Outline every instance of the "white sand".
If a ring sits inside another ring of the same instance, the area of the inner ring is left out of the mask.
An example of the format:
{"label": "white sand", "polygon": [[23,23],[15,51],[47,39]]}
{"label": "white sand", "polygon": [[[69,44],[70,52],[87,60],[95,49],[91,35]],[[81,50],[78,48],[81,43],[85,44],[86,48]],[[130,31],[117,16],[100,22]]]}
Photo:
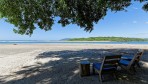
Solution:
{"label": "white sand", "polygon": [[[130,50],[134,52],[136,48],[137,49],[143,49],[147,50],[148,49],[148,45],[134,45],[124,44],[120,45],[116,44],[115,45],[107,44],[60,44],[52,44],[54,45],[48,44],[30,44],[6,45],[2,45],[1,43],[0,48],[0,84],[4,83],[9,84],[44,84],[42,83],[49,84],[88,84],[93,83],[91,84],[96,84],[100,83],[97,75],[95,76],[83,77],[82,79],[79,75],[79,61],[83,59],[86,59],[92,62],[94,61],[98,61],[100,60],[99,56],[102,55],[101,51],[105,51],[109,53],[111,52],[114,53],[118,53],[118,50],[125,50],[129,51]],[[131,81],[127,80],[122,80],[112,81],[109,83],[117,83],[121,84],[125,83],[129,84],[134,82],[135,83],[148,83],[148,73],[144,70],[148,70],[148,58],[146,54],[147,54],[146,52],[142,59],[143,66],[146,67],[142,70],[143,72],[138,74],[137,76],[141,75],[140,76],[141,78],[137,81],[131,79]],[[110,82],[105,82],[108,83]]]}

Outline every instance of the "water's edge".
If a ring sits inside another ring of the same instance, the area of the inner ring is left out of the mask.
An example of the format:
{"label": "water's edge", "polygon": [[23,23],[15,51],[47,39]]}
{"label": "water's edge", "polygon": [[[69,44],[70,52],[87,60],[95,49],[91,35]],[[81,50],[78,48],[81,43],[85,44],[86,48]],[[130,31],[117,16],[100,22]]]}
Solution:
{"label": "water's edge", "polygon": [[148,45],[148,42],[146,41],[139,41],[125,42],[118,42],[104,41],[43,41],[33,40],[34,41],[25,40],[27,41],[23,40],[2,40],[1,39],[0,44],[143,44]]}

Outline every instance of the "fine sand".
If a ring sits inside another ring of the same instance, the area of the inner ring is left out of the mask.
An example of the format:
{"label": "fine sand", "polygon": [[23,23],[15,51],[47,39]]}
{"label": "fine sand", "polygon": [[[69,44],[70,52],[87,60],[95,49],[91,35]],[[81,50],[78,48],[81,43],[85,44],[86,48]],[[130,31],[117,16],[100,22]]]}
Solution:
{"label": "fine sand", "polygon": [[[141,69],[137,68],[136,73],[135,75],[130,75],[126,73],[122,72],[118,73],[118,80],[114,80],[112,79],[102,83],[107,84],[148,84],[148,45],[138,45],[120,44],[122,45],[117,44],[113,45],[114,44],[19,44],[15,45],[7,44],[1,44],[0,47],[0,84],[102,84],[99,81],[98,75],[92,75],[84,77],[80,77],[79,72],[79,64],[81,60],[87,60],[91,62],[91,63],[95,62],[99,62],[101,61],[103,56],[114,54],[120,54],[124,52],[128,53],[130,55],[134,55],[134,54],[137,50],[138,49],[144,49],[145,51],[143,55],[140,64],[141,62]],[[105,75],[106,79],[111,78],[111,77],[106,76]],[[92,69],[91,72],[92,74]]]}

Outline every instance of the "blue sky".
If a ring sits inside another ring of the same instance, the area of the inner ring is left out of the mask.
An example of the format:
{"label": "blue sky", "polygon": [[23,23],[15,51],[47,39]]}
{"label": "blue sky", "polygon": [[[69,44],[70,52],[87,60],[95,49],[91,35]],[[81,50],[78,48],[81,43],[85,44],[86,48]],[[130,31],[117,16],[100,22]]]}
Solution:
{"label": "blue sky", "polygon": [[107,16],[104,17],[104,19],[99,21],[97,25],[96,23],[94,26],[94,30],[90,33],[83,30],[84,29],[79,27],[79,26],[72,24],[65,27],[63,27],[59,24],[54,24],[51,31],[48,31],[46,32],[38,28],[36,29],[31,37],[30,36],[15,34],[13,31],[14,26],[11,24],[4,21],[4,19],[1,19],[0,22],[0,40],[58,40],[66,38],[73,38],[86,37],[90,37],[107,36],[125,37],[133,37],[144,38],[148,38],[148,13],[142,10],[142,4],[141,4],[137,2],[135,3],[134,3],[130,6],[127,8],[127,12],[121,11],[117,12],[117,13],[108,11]]}

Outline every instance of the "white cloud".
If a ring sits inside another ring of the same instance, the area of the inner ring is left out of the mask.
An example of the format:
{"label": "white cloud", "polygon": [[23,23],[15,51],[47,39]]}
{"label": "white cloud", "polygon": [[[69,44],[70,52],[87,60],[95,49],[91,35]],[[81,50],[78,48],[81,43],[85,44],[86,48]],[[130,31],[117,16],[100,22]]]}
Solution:
{"label": "white cloud", "polygon": [[145,22],[145,24],[148,24],[148,22]]}
{"label": "white cloud", "polygon": [[133,23],[137,23],[137,21],[133,21]]}
{"label": "white cloud", "polygon": [[133,9],[138,10],[138,8],[136,7],[132,7]]}

